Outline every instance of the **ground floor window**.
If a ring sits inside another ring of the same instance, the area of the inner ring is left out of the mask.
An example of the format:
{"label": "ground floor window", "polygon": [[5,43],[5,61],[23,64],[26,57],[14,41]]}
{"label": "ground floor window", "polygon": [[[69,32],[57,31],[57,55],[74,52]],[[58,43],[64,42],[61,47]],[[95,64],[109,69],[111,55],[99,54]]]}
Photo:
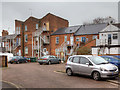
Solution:
{"label": "ground floor window", "polygon": [[25,54],[28,54],[28,47],[25,47]]}

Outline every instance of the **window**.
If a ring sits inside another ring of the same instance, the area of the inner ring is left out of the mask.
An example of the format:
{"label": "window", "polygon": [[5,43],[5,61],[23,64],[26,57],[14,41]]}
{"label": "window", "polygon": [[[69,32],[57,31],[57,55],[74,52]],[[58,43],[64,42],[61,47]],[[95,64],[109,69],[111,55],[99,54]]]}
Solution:
{"label": "window", "polygon": [[56,44],[59,44],[59,37],[56,37]]}
{"label": "window", "polygon": [[25,47],[25,54],[28,54],[28,47]]}
{"label": "window", "polygon": [[67,42],[67,36],[63,37],[65,38],[65,42]]}
{"label": "window", "polygon": [[44,47],[43,52],[46,52],[48,50],[45,48]]}
{"label": "window", "polygon": [[27,25],[25,25],[25,31],[27,31]]}
{"label": "window", "polygon": [[79,63],[79,57],[74,57],[73,60],[74,63]]}
{"label": "window", "polygon": [[59,49],[55,49],[55,54],[58,55],[59,53]]}
{"label": "window", "polygon": [[38,24],[36,24],[36,29],[38,29]]}
{"label": "window", "polygon": [[26,33],[25,38],[25,42],[29,41],[28,40],[28,37]]}
{"label": "window", "polygon": [[79,37],[76,37],[76,41],[79,41]]}
{"label": "window", "polygon": [[84,64],[89,63],[89,60],[87,58],[81,57],[80,60],[80,64]]}
{"label": "window", "polygon": [[18,31],[18,27],[16,27],[16,31]]}
{"label": "window", "polygon": [[118,34],[113,34],[113,39],[118,39]]}
{"label": "window", "polygon": [[93,35],[93,40],[98,38],[97,37],[96,34],[94,37]]}
{"label": "window", "polygon": [[73,58],[74,57],[70,57],[69,60],[70,61],[72,62]]}

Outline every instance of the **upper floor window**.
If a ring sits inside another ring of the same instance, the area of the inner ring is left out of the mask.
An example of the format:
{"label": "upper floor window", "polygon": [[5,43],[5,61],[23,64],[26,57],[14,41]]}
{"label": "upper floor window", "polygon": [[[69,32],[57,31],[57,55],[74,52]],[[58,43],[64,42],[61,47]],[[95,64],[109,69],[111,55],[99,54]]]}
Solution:
{"label": "upper floor window", "polygon": [[28,54],[28,47],[25,47],[25,54]]}
{"label": "upper floor window", "polygon": [[113,34],[113,39],[118,39],[118,34]]}
{"label": "upper floor window", "polygon": [[25,38],[25,42],[29,41],[28,40],[28,37],[26,33]]}
{"label": "upper floor window", "polygon": [[16,27],[17,32],[18,31],[18,27]]}
{"label": "upper floor window", "polygon": [[19,26],[19,30],[20,32],[20,28]]}
{"label": "upper floor window", "polygon": [[38,24],[36,24],[36,29],[38,29]]}
{"label": "upper floor window", "polygon": [[27,31],[27,25],[25,25],[25,31]]}
{"label": "upper floor window", "polygon": [[67,42],[67,36],[63,37],[65,38],[65,42]]}
{"label": "upper floor window", "polygon": [[59,44],[59,37],[56,37],[56,44]]}
{"label": "upper floor window", "polygon": [[79,37],[76,37],[76,41],[79,41]]}

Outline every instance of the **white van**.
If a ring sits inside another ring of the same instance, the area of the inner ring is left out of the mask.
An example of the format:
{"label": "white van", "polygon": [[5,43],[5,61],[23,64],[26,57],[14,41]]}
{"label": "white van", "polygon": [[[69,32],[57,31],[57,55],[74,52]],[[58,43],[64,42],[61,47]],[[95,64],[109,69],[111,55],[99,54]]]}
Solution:
{"label": "white van", "polygon": [[10,61],[13,56],[13,54],[11,53],[1,53],[0,51],[0,56],[7,56],[8,62]]}

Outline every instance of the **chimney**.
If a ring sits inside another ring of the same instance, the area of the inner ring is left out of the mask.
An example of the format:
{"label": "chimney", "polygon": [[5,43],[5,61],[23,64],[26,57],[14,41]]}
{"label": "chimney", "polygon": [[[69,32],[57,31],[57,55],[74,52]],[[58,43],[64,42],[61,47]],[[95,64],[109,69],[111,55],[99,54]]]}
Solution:
{"label": "chimney", "polygon": [[2,32],[2,36],[5,36],[9,34],[7,30],[3,30]]}

